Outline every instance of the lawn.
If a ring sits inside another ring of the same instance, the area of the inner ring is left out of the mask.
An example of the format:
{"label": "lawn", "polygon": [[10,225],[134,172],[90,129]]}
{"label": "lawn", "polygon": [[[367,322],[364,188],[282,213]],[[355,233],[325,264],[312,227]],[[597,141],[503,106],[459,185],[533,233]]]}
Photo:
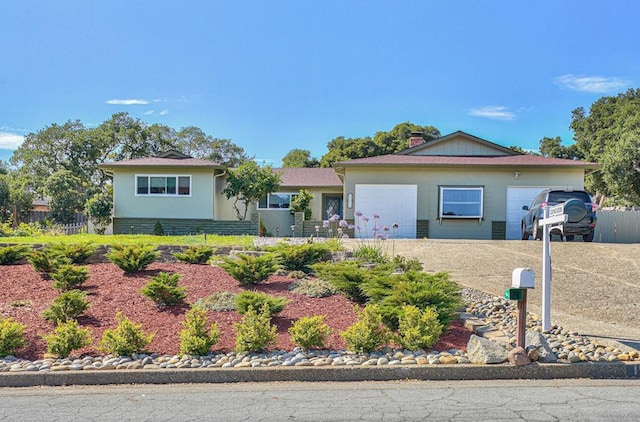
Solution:
{"label": "lawn", "polygon": [[225,236],[205,234],[184,236],[160,236],[139,234],[129,235],[108,235],[86,234],[54,236],[49,235],[33,236],[22,236],[0,237],[0,245],[5,244],[36,244],[65,243],[67,244],[89,242],[99,245],[130,244],[144,244],[157,246],[162,245],[176,245],[180,246],[199,245],[252,247],[255,236],[244,235],[242,236]]}

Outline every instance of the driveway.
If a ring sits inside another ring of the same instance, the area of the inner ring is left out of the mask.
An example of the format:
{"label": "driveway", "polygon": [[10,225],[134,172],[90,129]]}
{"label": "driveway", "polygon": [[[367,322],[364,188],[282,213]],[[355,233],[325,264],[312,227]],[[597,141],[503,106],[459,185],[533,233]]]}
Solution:
{"label": "driveway", "polygon": [[[588,336],[614,340],[640,349],[640,244],[613,244],[553,241],[550,246],[552,266],[551,305],[551,323]],[[504,296],[504,290],[510,287],[512,270],[519,267],[529,267],[535,270],[536,288],[528,293],[528,311],[541,316],[542,276],[542,241],[431,240],[403,240],[387,241],[386,246],[388,253],[393,248],[396,253],[409,258],[416,257],[423,263],[425,270],[431,272],[448,271],[454,280],[463,285],[500,296]],[[358,244],[353,240],[346,245],[350,248]]]}

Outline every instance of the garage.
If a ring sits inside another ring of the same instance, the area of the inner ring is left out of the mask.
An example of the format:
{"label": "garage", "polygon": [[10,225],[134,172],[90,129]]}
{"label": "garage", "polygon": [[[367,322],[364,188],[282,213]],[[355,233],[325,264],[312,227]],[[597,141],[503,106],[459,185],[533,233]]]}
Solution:
{"label": "garage", "polygon": [[362,213],[363,217],[369,217],[369,222],[365,224],[362,218],[360,218],[360,237],[372,237],[374,225],[373,215],[378,215],[377,225],[391,227],[396,223],[399,229],[388,231],[393,234],[395,238],[416,238],[417,204],[417,185],[359,184],[355,184],[354,211]]}
{"label": "garage", "polygon": [[529,206],[538,193],[545,189],[545,187],[508,187],[507,190],[506,207],[506,239],[511,240],[521,239],[521,227],[520,227],[522,218],[526,212],[522,208],[524,205]]}

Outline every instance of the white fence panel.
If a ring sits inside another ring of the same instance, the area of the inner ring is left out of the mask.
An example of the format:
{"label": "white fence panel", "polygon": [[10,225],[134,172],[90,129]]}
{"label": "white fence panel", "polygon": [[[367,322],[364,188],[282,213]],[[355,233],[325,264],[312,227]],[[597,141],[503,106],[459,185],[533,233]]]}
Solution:
{"label": "white fence panel", "polygon": [[61,225],[57,226],[57,227],[67,235],[77,234],[82,233],[87,233],[87,224],[88,223],[85,222],[81,223],[74,223]]}
{"label": "white fence panel", "polygon": [[636,210],[600,210],[597,214],[598,218],[595,232],[594,241],[602,243],[640,243],[640,211]]}

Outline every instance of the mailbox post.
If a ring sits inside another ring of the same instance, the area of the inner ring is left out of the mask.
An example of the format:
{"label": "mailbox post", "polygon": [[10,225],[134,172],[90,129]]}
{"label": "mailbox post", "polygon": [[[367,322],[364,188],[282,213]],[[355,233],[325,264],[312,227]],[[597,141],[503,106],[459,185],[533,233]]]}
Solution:
{"label": "mailbox post", "polygon": [[517,347],[525,347],[526,319],[526,313],[527,289],[531,289],[535,288],[535,274],[533,270],[529,268],[515,268],[512,273],[512,288],[505,290],[505,298],[517,301],[517,325],[516,329],[517,333],[516,338]]}
{"label": "mailbox post", "polygon": [[563,224],[567,221],[568,216],[564,211],[564,204],[560,204],[552,207],[544,207],[543,212],[544,218],[538,222],[543,228],[542,268],[543,274],[542,285],[543,289],[542,296],[542,322],[543,330],[550,330],[550,320],[551,282],[552,278],[551,269],[550,242],[550,230],[551,226],[558,226],[561,231],[563,230]]}

